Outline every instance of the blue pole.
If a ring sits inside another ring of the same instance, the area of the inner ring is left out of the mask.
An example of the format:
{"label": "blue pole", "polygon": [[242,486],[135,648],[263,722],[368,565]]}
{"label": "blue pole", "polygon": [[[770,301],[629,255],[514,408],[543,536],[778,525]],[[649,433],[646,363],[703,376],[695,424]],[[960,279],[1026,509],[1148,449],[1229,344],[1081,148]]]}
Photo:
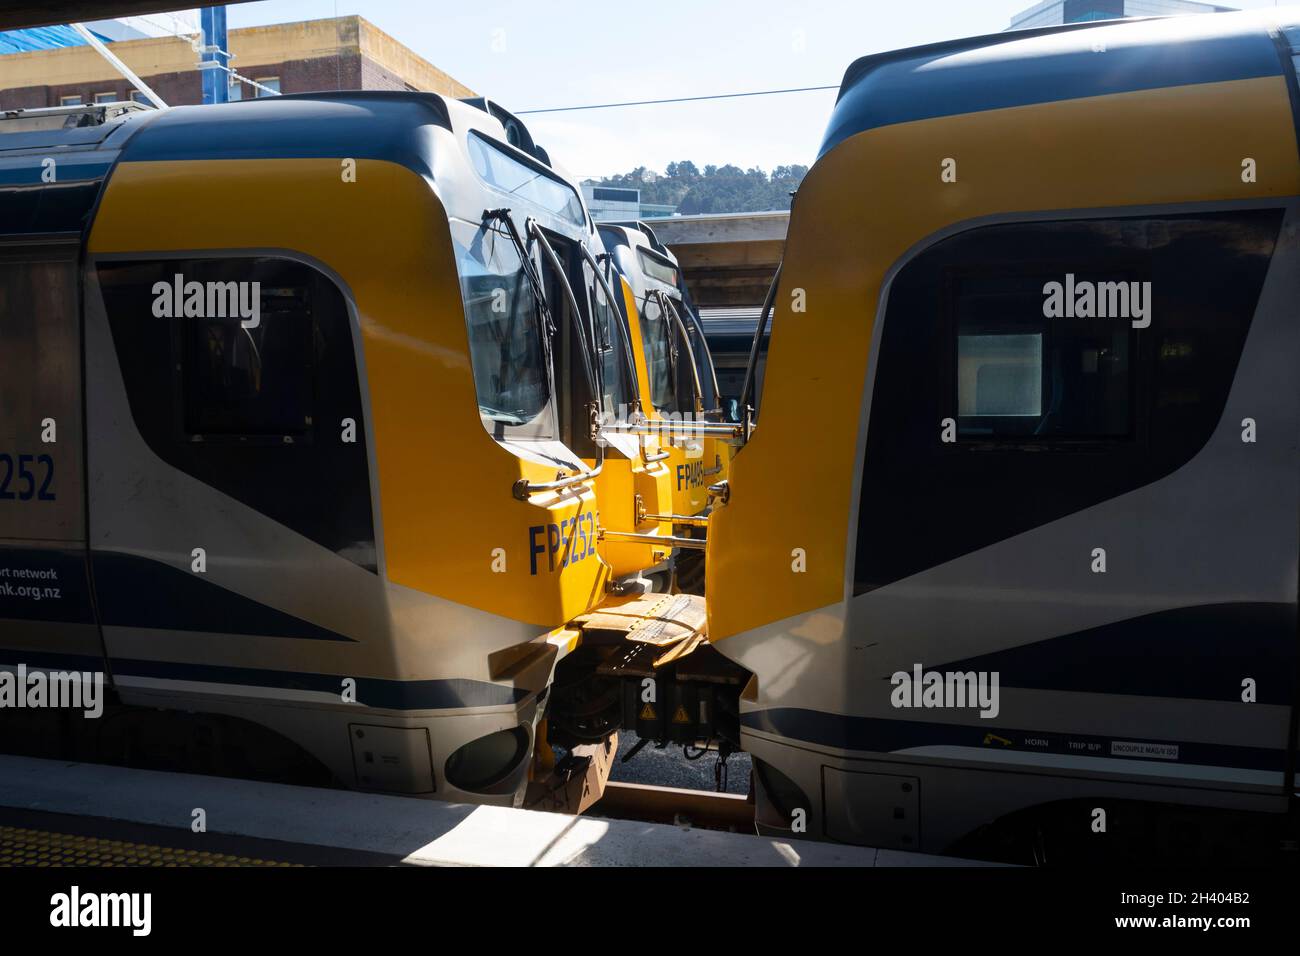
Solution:
{"label": "blue pole", "polygon": [[[201,62],[214,62],[225,66],[226,62],[220,53],[208,52],[211,47],[227,52],[227,23],[225,6],[201,7],[200,16],[202,32],[202,40],[205,50],[201,57]],[[203,104],[224,103],[228,101],[228,91],[229,75],[224,69],[209,68],[202,71],[203,93]]]}

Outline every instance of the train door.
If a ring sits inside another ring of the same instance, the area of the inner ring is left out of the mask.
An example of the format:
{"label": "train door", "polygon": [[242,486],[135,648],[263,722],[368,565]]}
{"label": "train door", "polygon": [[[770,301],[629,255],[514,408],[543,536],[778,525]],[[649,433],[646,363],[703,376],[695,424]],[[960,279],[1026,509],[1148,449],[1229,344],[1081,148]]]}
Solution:
{"label": "train door", "polygon": [[0,245],[0,441],[0,666],[98,671],[103,669],[102,646],[91,596],[87,558],[78,240],[46,241],[25,239]]}

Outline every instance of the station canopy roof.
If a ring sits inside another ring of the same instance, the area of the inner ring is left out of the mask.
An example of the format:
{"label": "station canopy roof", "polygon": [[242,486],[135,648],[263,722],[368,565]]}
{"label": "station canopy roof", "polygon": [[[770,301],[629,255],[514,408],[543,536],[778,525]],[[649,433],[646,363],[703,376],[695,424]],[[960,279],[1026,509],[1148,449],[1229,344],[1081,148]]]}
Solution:
{"label": "station canopy roof", "polygon": [[[15,30],[0,32],[0,55],[66,47],[85,45],[85,41],[68,25],[52,25],[48,26],[23,28]],[[107,41],[109,38],[96,34],[102,40]]]}
{"label": "station canopy roof", "polygon": [[0,31],[91,21],[142,14],[172,11],[186,5],[182,0],[102,0],[0,0]]}

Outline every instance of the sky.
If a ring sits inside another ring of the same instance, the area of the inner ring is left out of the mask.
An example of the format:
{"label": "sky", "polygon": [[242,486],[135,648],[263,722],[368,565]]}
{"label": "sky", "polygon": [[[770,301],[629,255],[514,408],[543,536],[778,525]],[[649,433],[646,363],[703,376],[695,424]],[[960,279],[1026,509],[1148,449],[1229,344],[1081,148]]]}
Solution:
{"label": "sky", "polygon": [[[850,62],[866,54],[1006,29],[1011,17],[1037,0],[657,0],[637,4],[569,2],[565,0],[476,0],[472,3],[437,0],[260,0],[228,6],[230,28],[359,14],[462,83],[513,112],[614,102],[829,85],[837,86]],[[523,115],[535,140],[572,174],[584,178],[630,171],[642,165],[660,172],[672,161],[771,169],[778,165],[812,163],[835,97],[833,90],[723,100]],[[1274,0],[1217,0],[1243,9],[1275,6]]]}

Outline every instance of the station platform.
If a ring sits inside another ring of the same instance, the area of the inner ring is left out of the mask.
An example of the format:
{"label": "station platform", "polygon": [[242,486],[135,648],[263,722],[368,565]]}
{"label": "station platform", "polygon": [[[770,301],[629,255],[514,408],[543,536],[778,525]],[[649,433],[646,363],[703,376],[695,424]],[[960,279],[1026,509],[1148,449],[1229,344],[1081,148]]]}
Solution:
{"label": "station platform", "polygon": [[[407,797],[292,786],[224,778],[0,755],[0,865],[219,866],[366,865],[468,866],[764,866],[787,867],[981,866],[977,861],[810,841],[797,841],[628,820],[441,802]],[[194,833],[195,810],[202,810],[207,831]]]}

